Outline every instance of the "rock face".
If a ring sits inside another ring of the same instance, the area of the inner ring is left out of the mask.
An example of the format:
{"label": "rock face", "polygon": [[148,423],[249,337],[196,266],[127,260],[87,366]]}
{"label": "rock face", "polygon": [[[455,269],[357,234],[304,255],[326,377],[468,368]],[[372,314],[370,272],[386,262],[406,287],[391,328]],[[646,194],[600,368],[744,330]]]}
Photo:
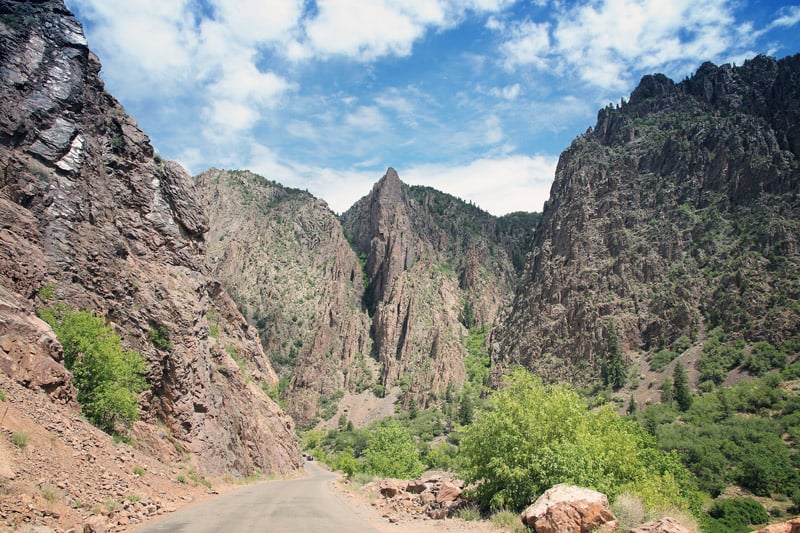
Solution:
{"label": "rock face", "polygon": [[636,527],[629,530],[628,533],[691,533],[690,530],[683,526],[676,520],[670,517],[666,517],[661,519],[649,522]]}
{"label": "rock face", "polygon": [[[3,369],[23,383],[42,388],[65,400],[71,395],[66,374],[59,374],[50,362],[59,362],[58,349],[31,314],[32,308],[58,301],[108,317],[127,346],[140,352],[148,359],[150,389],[140,399],[145,421],[164,423],[173,440],[197,455],[200,472],[248,474],[257,469],[285,473],[301,464],[291,421],[263,392],[257,382],[275,383],[277,379],[260,346],[258,335],[244,320],[222,287],[204,269],[204,236],[209,224],[194,192],[190,176],[178,165],[156,158],[148,139],[113,97],[106,93],[98,76],[100,65],[88,48],[81,27],[60,1],[21,2],[1,1],[0,6],[0,246],[1,323],[16,325],[17,340],[39,335],[27,354],[19,352],[18,340],[3,341]],[[168,343],[151,341],[153,330],[167,333]]]}
{"label": "rock face", "polygon": [[604,494],[588,489],[567,485],[560,484],[549,489],[521,514],[522,523],[532,528],[538,533],[587,533],[598,530],[601,526],[607,531],[613,531],[617,526],[616,518],[608,507],[608,499]]}
{"label": "rock face", "polygon": [[800,533],[800,518],[796,518],[782,523],[777,524],[773,524],[763,529],[759,529],[757,533]]}
{"label": "rock face", "polygon": [[197,186],[210,218],[207,262],[253,325],[258,329],[263,347],[277,366],[278,372],[288,380],[287,410],[301,425],[308,425],[326,414],[324,404],[344,389],[359,393],[374,383],[377,372],[370,354],[369,318],[362,308],[364,286],[362,270],[357,257],[345,238],[337,217],[325,204],[305,192],[284,187],[249,172],[210,170],[197,177]]}
{"label": "rock face", "polygon": [[338,220],[325,204],[302,191],[286,188],[249,172],[212,170],[198,176],[197,185],[210,217],[208,264],[261,335],[262,344],[282,375],[290,378],[286,395],[289,413],[304,426],[331,415],[342,390],[357,394],[378,383],[387,390],[398,383],[403,384],[402,403],[407,406],[412,399],[425,406],[450,383],[458,387],[465,378],[464,363],[467,328],[489,328],[510,299],[525,245],[531,238],[535,215],[518,213],[498,219],[455,198],[428,188],[407,187],[392,168],[368,194]]}
{"label": "rock face", "polygon": [[373,319],[373,353],[381,364],[381,382],[386,388],[404,380],[408,384],[409,398],[413,397],[420,405],[426,405],[438,391],[444,390],[449,383],[460,385],[465,378],[463,341],[468,329],[489,327],[499,318],[513,291],[517,274],[513,259],[521,256],[531,234],[517,229],[532,219],[514,220],[507,218],[502,221],[453,197],[426,187],[410,187],[401,182],[396,171],[391,168],[369,193],[340,217],[346,232],[364,259],[368,284],[365,295],[365,304]]}
{"label": "rock face", "polygon": [[677,84],[661,75],[646,76],[625,104],[600,110],[596,126],[580,137],[560,156],[555,179],[510,316],[496,336],[495,358],[519,363],[551,379],[584,384],[596,381],[611,358],[672,347],[681,337],[702,343],[705,331],[721,326],[732,340],[767,341],[778,347],[800,329],[800,281],[796,274],[800,266],[800,202],[800,55],[778,60],[760,56],[739,67],[703,65],[693,77]]}

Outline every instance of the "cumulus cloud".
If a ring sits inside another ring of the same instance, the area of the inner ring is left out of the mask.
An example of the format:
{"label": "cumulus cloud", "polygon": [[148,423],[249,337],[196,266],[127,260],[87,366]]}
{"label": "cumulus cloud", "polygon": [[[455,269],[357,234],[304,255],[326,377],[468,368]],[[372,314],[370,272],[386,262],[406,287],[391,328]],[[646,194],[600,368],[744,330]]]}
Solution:
{"label": "cumulus cloud", "polygon": [[[630,86],[632,71],[680,67],[719,57],[735,45],[743,45],[750,39],[745,27],[737,27],[731,5],[724,0],[675,0],[668,2],[657,0],[602,0],[568,7],[557,12],[552,23],[525,21],[507,27],[495,21],[489,28],[503,31],[506,37],[501,47],[505,66],[510,69],[528,65],[540,70],[560,71],[564,69],[586,82],[605,89],[621,90]],[[794,13],[787,11],[782,23],[790,23]]]}
{"label": "cumulus cloud", "polygon": [[501,215],[516,211],[541,211],[545,202],[548,198],[558,158],[550,155],[540,155],[530,156],[517,155],[499,158],[480,158],[464,165],[433,164],[414,166],[405,170],[398,169],[401,179],[410,184],[424,184],[473,202],[477,205],[495,215]]}

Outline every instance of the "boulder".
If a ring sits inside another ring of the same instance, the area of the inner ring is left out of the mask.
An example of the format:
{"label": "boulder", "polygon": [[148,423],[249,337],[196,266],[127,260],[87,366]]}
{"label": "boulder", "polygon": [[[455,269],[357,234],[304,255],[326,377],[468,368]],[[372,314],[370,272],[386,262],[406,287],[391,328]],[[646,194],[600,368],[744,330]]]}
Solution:
{"label": "boulder", "polygon": [[763,529],[757,531],[756,533],[800,533],[800,517],[781,523],[773,524]]}
{"label": "boulder", "polygon": [[452,502],[458,499],[462,492],[462,490],[456,485],[452,483],[448,482],[444,482],[441,487],[436,497],[436,503]]}
{"label": "boulder", "polygon": [[392,498],[396,497],[399,493],[403,492],[403,486],[401,481],[394,479],[386,479],[380,482],[379,491],[381,495],[387,498]]}
{"label": "boulder", "polygon": [[524,524],[535,529],[537,533],[588,533],[604,526],[604,530],[613,531],[617,526],[616,518],[608,507],[608,498],[602,493],[592,490],[563,484],[559,484],[548,490],[521,514],[520,518]]}
{"label": "boulder", "polygon": [[691,533],[690,530],[682,525],[676,520],[670,517],[664,517],[664,518],[646,523],[629,530],[629,533]]}

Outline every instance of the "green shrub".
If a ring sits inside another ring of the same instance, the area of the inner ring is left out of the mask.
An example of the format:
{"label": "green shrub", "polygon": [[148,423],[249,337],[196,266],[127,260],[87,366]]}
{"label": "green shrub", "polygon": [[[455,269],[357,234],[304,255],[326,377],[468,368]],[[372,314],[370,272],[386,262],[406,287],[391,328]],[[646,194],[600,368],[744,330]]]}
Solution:
{"label": "green shrub", "polygon": [[365,470],[370,473],[382,476],[400,478],[413,478],[422,473],[424,466],[420,459],[420,454],[409,431],[393,420],[378,427],[370,437],[364,454],[365,460]]}
{"label": "green shrub", "polygon": [[473,506],[469,506],[460,509],[457,511],[456,516],[461,519],[467,521],[475,521],[480,520],[481,516],[479,509]]}
{"label": "green shrub", "polygon": [[52,284],[48,284],[41,287],[37,293],[40,299],[45,302],[51,299],[55,296],[55,286]]}
{"label": "green shrub", "polygon": [[553,485],[565,482],[593,488],[606,494],[612,499],[621,492],[646,493],[645,501],[685,508],[689,504],[680,485],[687,483],[688,474],[673,455],[664,454],[656,448],[654,440],[636,424],[617,415],[613,406],[606,406],[595,412],[589,411],[586,403],[570,386],[544,385],[542,381],[521,369],[510,375],[504,388],[494,393],[473,424],[464,428],[460,446],[462,466],[460,471],[468,483],[479,483],[474,494],[484,508],[520,510]]}
{"label": "green shrub", "polygon": [[146,370],[145,361],[139,353],[121,348],[121,339],[103,319],[94,315],[91,311],[73,311],[60,303],[38,311],[39,316],[52,327],[63,347],[65,365],[73,374],[78,400],[85,415],[92,423],[107,432],[114,433],[118,424],[128,425],[139,417],[138,394],[146,388],[146,382],[143,376]]}
{"label": "green shrub", "polygon": [[708,513],[713,520],[708,520],[706,526],[712,532],[722,531],[734,533],[751,531],[748,526],[762,524],[769,521],[769,516],[764,506],[751,498],[727,498],[715,501]]}
{"label": "green shrub", "polygon": [[150,329],[148,333],[148,337],[155,347],[161,350],[170,351],[172,347],[169,338],[169,334],[167,329],[164,325],[159,325],[154,328]]}
{"label": "green shrub", "polygon": [[655,355],[652,359],[649,364],[652,370],[658,372],[662,371],[666,368],[668,364],[672,362],[677,355],[676,353],[668,349],[663,349],[658,352]]}
{"label": "green shrub", "polygon": [[133,472],[136,476],[140,477],[144,477],[146,470],[142,467],[137,465],[133,467]]}
{"label": "green shrub", "polygon": [[1,390],[0,391],[0,401],[5,401],[7,398],[7,396],[5,392]]}
{"label": "green shrub", "polygon": [[22,431],[18,432],[13,432],[11,439],[13,444],[20,448],[25,448],[30,442],[31,438],[29,433]]}

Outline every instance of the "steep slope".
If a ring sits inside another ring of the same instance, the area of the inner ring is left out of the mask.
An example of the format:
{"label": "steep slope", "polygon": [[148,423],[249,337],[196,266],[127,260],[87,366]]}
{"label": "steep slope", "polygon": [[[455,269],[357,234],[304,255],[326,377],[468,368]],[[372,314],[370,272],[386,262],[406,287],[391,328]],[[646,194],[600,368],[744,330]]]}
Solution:
{"label": "steep slope", "polygon": [[[760,56],[739,67],[703,65],[692,78],[676,84],[662,75],[646,76],[625,104],[600,110],[596,126],[575,140],[560,158],[555,179],[509,319],[497,333],[495,357],[505,363],[519,362],[549,378],[585,384],[600,378],[618,386],[637,353],[668,349],[681,353],[688,343],[703,342],[707,331],[715,330],[714,340],[766,341],[777,347],[800,331],[800,212],[800,55],[777,60]],[[742,361],[740,357],[718,361],[725,371]]]}
{"label": "steep slope", "polygon": [[406,401],[413,397],[420,405],[426,405],[450,384],[460,385],[465,379],[464,359],[466,352],[463,342],[469,328],[484,328],[492,325],[508,302],[517,278],[512,258],[520,256],[530,234],[517,228],[516,222],[530,222],[527,217],[507,218],[502,225],[496,218],[465,202],[427,187],[410,187],[401,182],[396,171],[390,168],[370,193],[341,216],[342,224],[365,261],[365,269],[369,281],[365,295],[365,304],[373,318],[373,354],[382,365],[381,382],[385,388],[400,383],[407,389]]}
{"label": "steep slope", "polygon": [[330,418],[337,397],[345,390],[360,392],[375,383],[374,363],[370,358],[369,318],[361,306],[364,287],[362,270],[357,257],[345,238],[337,217],[326,205],[306,192],[287,188],[246,171],[222,171],[213,169],[197,176],[197,187],[209,215],[211,229],[208,234],[208,263],[217,277],[222,280],[239,307],[259,330],[263,346],[285,381],[287,410],[301,425],[309,425],[320,417]]}
{"label": "steep slope", "polygon": [[0,4],[0,210],[2,214],[0,276],[4,304],[0,306],[0,323],[23,324],[13,338],[4,337],[1,368],[25,385],[43,388],[55,398],[70,401],[69,377],[58,376],[30,379],[20,366],[51,367],[59,361],[60,351],[51,338],[26,354],[19,350],[30,330],[44,326],[31,314],[34,308],[56,300],[75,308],[93,310],[111,321],[127,346],[141,352],[147,358],[149,390],[139,398],[146,424],[138,425],[135,437],[144,448],[163,449],[162,442],[195,453],[199,472],[248,474],[254,471],[285,472],[298,467],[300,458],[291,421],[255,382],[277,383],[277,378],[261,348],[257,332],[246,323],[223,288],[204,269],[204,237],[209,225],[193,190],[191,179],[178,164],[161,161],[136,123],[102,87],[97,58],[89,51],[82,29],[60,1],[22,2],[3,0]]}

